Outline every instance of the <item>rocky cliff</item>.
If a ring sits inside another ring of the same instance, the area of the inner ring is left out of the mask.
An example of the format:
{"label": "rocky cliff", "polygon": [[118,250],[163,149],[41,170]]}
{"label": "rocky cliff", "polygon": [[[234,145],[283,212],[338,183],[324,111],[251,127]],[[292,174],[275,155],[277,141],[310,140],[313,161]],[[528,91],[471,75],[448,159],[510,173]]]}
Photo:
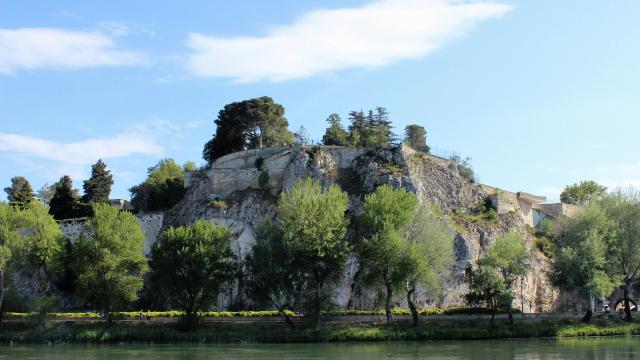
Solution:
{"label": "rocky cliff", "polygon": [[[232,248],[240,258],[244,257],[254,241],[252,229],[263,217],[275,217],[275,206],[279,193],[294,184],[297,179],[307,177],[317,179],[324,185],[337,184],[350,195],[350,213],[357,215],[361,210],[363,197],[381,184],[388,184],[396,188],[402,187],[414,193],[423,204],[433,203],[440,207],[456,231],[455,250],[456,261],[450,270],[442,275],[444,290],[442,296],[435,298],[426,293],[419,294],[422,306],[448,307],[463,304],[463,295],[466,291],[464,272],[500,234],[514,229],[522,234],[529,245],[533,241],[517,211],[498,215],[497,219],[490,221],[480,220],[459,214],[471,213],[483,205],[487,198],[481,186],[471,183],[459,175],[455,166],[449,160],[419,153],[405,146],[387,150],[372,150],[336,147],[278,148],[252,150],[228,155],[219,159],[207,169],[188,174],[186,181],[187,193],[181,202],[161,216],[153,218],[153,226],[146,224],[150,228],[164,227],[188,224],[199,218],[228,225],[235,233]],[[548,265],[544,255],[536,254],[532,269],[518,285],[516,299],[513,305],[526,311],[548,311],[552,309],[559,294],[548,282]],[[358,263],[352,256],[345,266],[343,279],[336,291],[335,302],[344,308],[370,308],[379,302],[377,294],[362,287],[358,279]],[[233,302],[243,302],[242,280],[219,301],[219,307],[224,307]],[[148,234],[149,241],[159,233],[156,229],[153,234]],[[398,304],[405,305],[403,298],[398,298]]]}

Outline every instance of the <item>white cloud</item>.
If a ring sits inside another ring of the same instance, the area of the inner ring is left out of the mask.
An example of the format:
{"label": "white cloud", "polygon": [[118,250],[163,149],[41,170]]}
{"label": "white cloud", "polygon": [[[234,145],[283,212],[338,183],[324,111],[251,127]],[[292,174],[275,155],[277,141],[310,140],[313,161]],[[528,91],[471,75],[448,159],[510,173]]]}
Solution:
{"label": "white cloud", "polygon": [[146,59],[143,54],[118,48],[114,41],[114,37],[126,35],[127,29],[116,23],[110,23],[111,29],[108,34],[102,31],[76,31],[48,28],[0,29],[0,74],[12,74],[21,69],[56,68],[81,68],[105,66],[125,66],[145,63]]}
{"label": "white cloud", "polygon": [[31,159],[43,159],[65,164],[84,165],[90,164],[101,158],[104,159],[128,157],[134,155],[162,155],[164,150],[148,127],[137,125],[130,130],[111,137],[94,138],[76,142],[65,143],[39,138],[16,134],[0,133],[0,151],[5,152],[15,157]]}
{"label": "white cloud", "polygon": [[510,10],[511,6],[490,2],[447,0],[379,0],[360,7],[325,10],[315,10],[305,14],[289,25],[272,27],[264,37],[239,37],[225,38],[193,33],[189,34],[187,44],[193,51],[188,60],[187,67],[193,74],[211,77],[226,77],[238,82],[251,82],[264,80],[277,81],[300,78],[351,68],[383,66],[402,59],[418,58],[434,50],[452,38],[462,35],[478,22],[493,17],[500,16]]}

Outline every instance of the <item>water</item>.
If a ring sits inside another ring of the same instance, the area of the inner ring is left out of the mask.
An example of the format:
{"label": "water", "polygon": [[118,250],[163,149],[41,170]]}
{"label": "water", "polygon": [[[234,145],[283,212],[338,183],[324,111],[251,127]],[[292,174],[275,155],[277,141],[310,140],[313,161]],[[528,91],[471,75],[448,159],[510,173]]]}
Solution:
{"label": "water", "polygon": [[191,345],[121,345],[99,346],[24,346],[0,347],[0,359],[63,359],[67,360],[82,359],[142,359],[147,360],[160,359],[164,360],[179,359],[275,359],[279,360],[300,359],[365,359],[369,360],[388,359],[554,359],[640,359],[640,337],[617,337],[615,338],[514,340],[478,341],[463,341],[363,343],[303,344],[275,344]]}

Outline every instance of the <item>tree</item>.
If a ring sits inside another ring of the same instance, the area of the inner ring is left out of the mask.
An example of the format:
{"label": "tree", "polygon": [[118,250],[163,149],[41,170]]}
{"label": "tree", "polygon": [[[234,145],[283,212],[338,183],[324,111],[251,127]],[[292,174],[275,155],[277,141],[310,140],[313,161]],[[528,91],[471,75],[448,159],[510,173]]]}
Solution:
{"label": "tree", "polygon": [[286,314],[284,302],[293,296],[295,292],[301,285],[301,269],[294,253],[285,246],[282,231],[279,224],[268,218],[264,218],[256,227],[254,231],[256,242],[245,258],[245,264],[248,275],[248,292],[250,297],[260,305],[275,307],[278,312],[293,331],[294,325],[290,317]]}
{"label": "tree", "polygon": [[43,202],[44,204],[48,205],[53,197],[55,193],[57,183],[51,184],[46,183],[37,191],[36,198]]}
{"label": "tree", "polygon": [[294,134],[295,141],[296,145],[301,146],[305,146],[310,142],[308,134],[304,126],[301,126]]}
{"label": "tree", "polygon": [[460,175],[461,176],[469,181],[469,182],[474,183],[475,181],[475,175],[473,169],[471,165],[471,158],[467,157],[463,159],[458,155],[452,155],[449,159],[451,160],[451,164],[455,170],[457,170]]}
{"label": "tree", "polygon": [[106,164],[100,159],[92,166],[91,173],[91,177],[87,180],[85,180],[83,185],[84,195],[82,198],[83,202],[87,204],[100,203],[98,202],[109,203],[109,196],[111,192],[112,185],[114,184],[113,178],[110,171],[106,169]]}
{"label": "tree", "polygon": [[107,204],[98,203],[93,205],[94,217],[87,221],[85,231],[76,244],[76,268],[78,279],[78,286],[86,296],[102,308],[105,318],[110,326],[112,320],[111,313],[114,307],[119,307],[138,298],[138,293],[143,287],[143,276],[147,270],[147,260],[143,253],[144,241],[144,234],[135,216],[130,212],[117,209]]}
{"label": "tree", "polygon": [[588,322],[592,317],[595,298],[609,295],[613,290],[618,282],[609,275],[607,252],[607,244],[614,231],[614,225],[602,208],[596,204],[590,204],[575,217],[561,219],[558,225],[556,243],[558,251],[551,275],[552,282],[563,289],[576,290],[586,298],[588,306],[583,321]]}
{"label": "tree", "polygon": [[266,96],[225,105],[224,109],[220,111],[216,120],[216,133],[210,141],[206,143],[203,152],[204,159],[211,162],[220,157],[227,154],[252,148],[257,148],[288,145],[294,142],[293,134],[287,129],[288,123],[284,115],[285,111],[283,106],[274,102],[272,98]]}
{"label": "tree", "polygon": [[494,324],[495,314],[499,308],[510,308],[513,300],[513,294],[502,276],[492,268],[484,264],[480,263],[474,268],[469,268],[466,273],[469,284],[469,291],[465,296],[466,302],[471,305],[484,305],[491,310],[492,314],[490,324]]}
{"label": "tree", "polygon": [[171,158],[160,160],[157,164],[149,168],[147,179],[142,183],[131,188],[130,190],[132,197],[131,201],[134,208],[139,211],[154,211],[167,209],[172,207],[180,201],[183,197],[185,192],[184,185],[184,169]]}
{"label": "tree", "polygon": [[578,184],[577,183],[566,187],[560,196],[561,202],[566,204],[581,205],[585,205],[591,201],[596,200],[603,196],[606,192],[607,188],[591,180],[587,181],[583,181]]}
{"label": "tree", "polygon": [[337,114],[331,114],[326,120],[329,125],[322,140],[324,145],[329,146],[348,146],[348,137],[349,135],[342,125],[340,116]]}
{"label": "tree", "polygon": [[11,205],[16,206],[23,208],[29,205],[35,196],[33,192],[32,188],[30,184],[24,177],[20,176],[16,176],[11,179],[12,186],[4,189],[7,194],[8,200]]}
{"label": "tree", "polygon": [[336,186],[332,186],[327,189],[322,189],[320,183],[307,178],[298,180],[294,186],[281,194],[278,202],[277,209],[283,232],[284,246],[290,249],[301,265],[303,278],[306,285],[305,292],[309,295],[305,306],[314,326],[318,326],[321,311],[326,305],[330,297],[330,291],[332,287],[339,279],[350,248],[345,237],[349,221],[345,216],[348,206],[348,196]]}
{"label": "tree", "polygon": [[188,328],[194,328],[197,324],[199,311],[206,310],[218,297],[221,287],[235,272],[235,257],[230,248],[231,231],[224,225],[215,225],[203,220],[198,220],[189,226],[171,227],[164,232],[160,240],[153,245],[151,252],[150,266],[153,271],[152,275],[155,283],[167,290],[171,303],[185,311],[185,318]]}
{"label": "tree", "polygon": [[188,161],[183,164],[183,170],[186,172],[193,172],[197,170],[197,166],[195,162],[193,161]]}
{"label": "tree", "polygon": [[18,243],[19,235],[15,210],[10,206],[4,202],[0,202],[0,314],[4,313],[3,303],[6,289],[5,286],[5,277],[9,265],[15,253],[15,248]]}
{"label": "tree", "polygon": [[87,213],[81,205],[77,192],[73,188],[72,180],[68,175],[64,175],[56,185],[56,190],[49,204],[49,213],[57,220],[61,220],[86,216]]}
{"label": "tree", "polygon": [[439,275],[453,263],[454,257],[453,253],[455,236],[447,223],[438,217],[429,207],[418,205],[412,220],[403,230],[403,237],[407,242],[402,257],[400,269],[406,275],[405,288],[407,296],[407,302],[412,314],[414,325],[419,326],[419,318],[414,299],[418,284],[433,294],[439,294],[441,290]]}
{"label": "tree", "polygon": [[417,201],[414,195],[403,189],[396,190],[385,184],[377,188],[374,193],[365,196],[363,211],[360,220],[364,235],[357,247],[359,259],[365,275],[365,282],[373,284],[382,282],[386,292],[386,299],[385,306],[387,322],[392,323],[391,303],[394,289],[405,284],[409,273],[406,268],[404,260],[406,241],[401,237],[401,232],[405,226],[409,225],[414,217]]}
{"label": "tree", "polygon": [[601,203],[606,214],[613,222],[615,229],[615,236],[609,236],[607,244],[607,262],[613,275],[622,281],[620,285],[623,291],[623,298],[625,309],[625,320],[628,322],[632,321],[629,294],[630,287],[640,279],[640,194],[632,190],[626,191],[619,190],[611,194],[603,196]]}
{"label": "tree", "polygon": [[419,125],[413,124],[405,127],[405,142],[414,149],[421,152],[426,153],[430,153],[430,147],[426,143],[426,132],[425,128]]}
{"label": "tree", "polygon": [[389,119],[388,111],[382,107],[378,107],[374,110],[368,110],[367,115],[362,111],[353,111],[349,113],[349,119],[351,123],[349,127],[349,142],[351,146],[359,147],[386,148],[390,147],[395,135],[391,131],[391,123]]}
{"label": "tree", "polygon": [[[531,254],[523,240],[521,235],[515,232],[510,232],[496,238],[495,243],[489,248],[485,254],[479,261],[480,265],[496,271],[501,275],[505,285],[510,293],[513,291],[513,285],[518,278],[526,273],[530,265]],[[511,310],[511,302],[507,308],[510,321],[512,325],[514,322]]]}

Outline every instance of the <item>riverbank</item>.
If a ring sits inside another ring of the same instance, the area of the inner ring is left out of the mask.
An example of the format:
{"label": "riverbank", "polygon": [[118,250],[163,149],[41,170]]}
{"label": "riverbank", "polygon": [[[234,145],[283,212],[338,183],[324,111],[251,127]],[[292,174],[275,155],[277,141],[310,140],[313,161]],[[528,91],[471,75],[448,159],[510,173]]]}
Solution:
{"label": "riverbank", "polygon": [[616,320],[596,319],[590,324],[582,324],[577,319],[547,320],[533,322],[520,322],[513,326],[501,321],[492,326],[485,321],[444,321],[432,322],[426,321],[418,328],[413,327],[408,323],[396,323],[391,325],[363,326],[326,325],[318,329],[300,329],[291,331],[283,325],[267,324],[204,324],[196,331],[181,331],[177,324],[139,323],[117,323],[109,328],[101,323],[48,323],[42,331],[29,322],[15,323],[5,323],[0,330],[0,343],[5,344],[37,343],[46,344],[103,344],[126,343],[154,343],[158,344],[187,343],[290,343],[313,342],[381,341],[432,340],[465,340],[554,337],[559,338],[593,336],[640,335],[640,323],[625,324]]}

